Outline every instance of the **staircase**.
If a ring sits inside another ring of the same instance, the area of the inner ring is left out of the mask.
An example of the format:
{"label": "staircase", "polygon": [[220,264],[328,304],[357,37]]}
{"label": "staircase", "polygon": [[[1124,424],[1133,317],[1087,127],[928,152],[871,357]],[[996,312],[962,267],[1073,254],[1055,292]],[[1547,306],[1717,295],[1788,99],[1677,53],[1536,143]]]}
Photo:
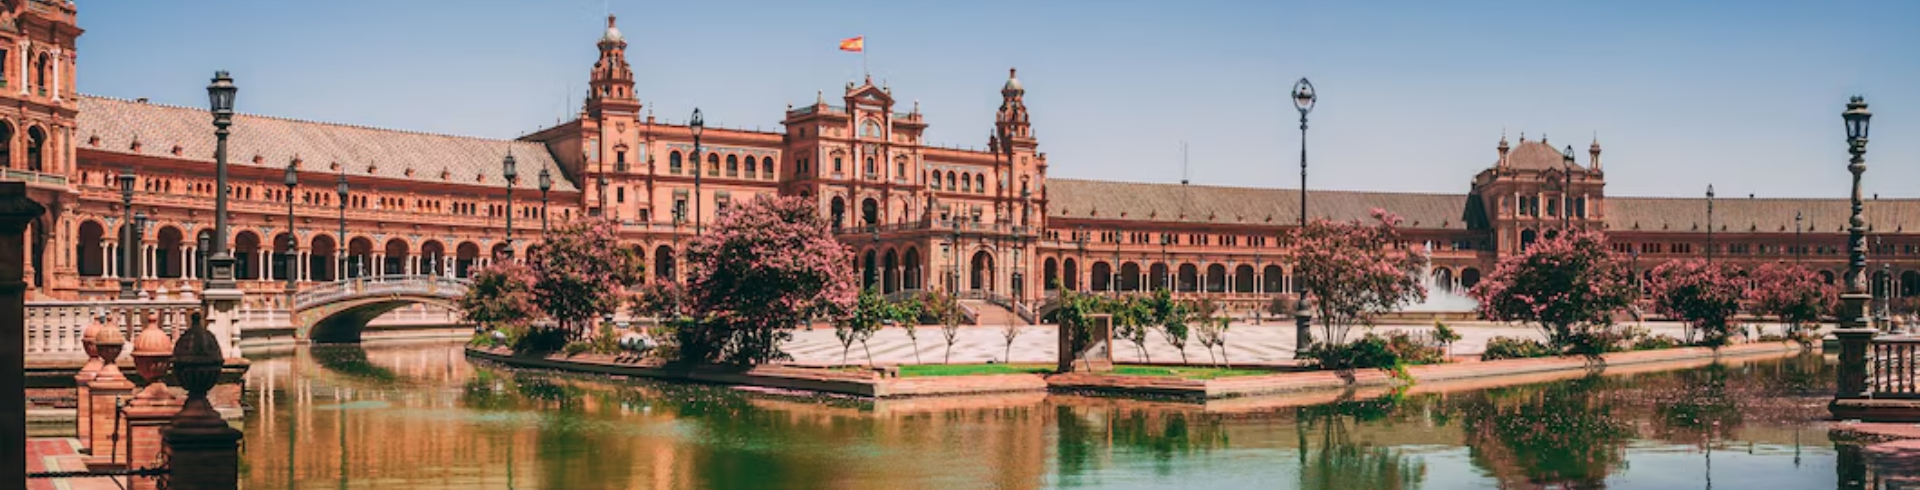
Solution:
{"label": "staircase", "polygon": [[1013,312],[1006,308],[983,299],[961,299],[960,303],[977,314],[974,325],[991,327],[996,326],[1004,326],[1010,323],[1021,325],[1030,325],[1031,323],[1021,318]]}

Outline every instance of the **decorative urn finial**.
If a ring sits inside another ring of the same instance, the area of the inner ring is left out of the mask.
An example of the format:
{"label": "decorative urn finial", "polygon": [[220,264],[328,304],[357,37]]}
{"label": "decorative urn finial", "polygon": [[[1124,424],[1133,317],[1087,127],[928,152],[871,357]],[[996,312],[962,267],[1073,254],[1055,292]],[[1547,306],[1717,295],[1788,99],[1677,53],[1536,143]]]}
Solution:
{"label": "decorative urn finial", "polygon": [[146,316],[145,326],[136,337],[132,354],[137,371],[149,385],[136,397],[145,400],[164,400],[173,398],[162,379],[171,367],[173,343],[161,329],[157,313],[149,311]]}
{"label": "decorative urn finial", "polygon": [[95,349],[102,361],[102,365],[96,376],[96,380],[107,380],[124,379],[124,375],[120,370],[116,361],[122,351],[125,344],[124,336],[116,326],[103,325],[97,331],[94,336]]}
{"label": "decorative urn finial", "polygon": [[83,369],[82,373],[96,372],[102,365],[96,345],[94,337],[103,326],[100,317],[96,316],[81,332],[81,342],[83,349],[88,357],[88,361]]}

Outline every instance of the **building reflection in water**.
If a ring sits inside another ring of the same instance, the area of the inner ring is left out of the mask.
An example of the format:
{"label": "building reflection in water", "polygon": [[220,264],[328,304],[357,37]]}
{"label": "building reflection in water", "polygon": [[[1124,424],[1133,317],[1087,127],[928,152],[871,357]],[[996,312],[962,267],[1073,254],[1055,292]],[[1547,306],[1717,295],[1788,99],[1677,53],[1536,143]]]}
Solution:
{"label": "building reflection in water", "polygon": [[1287,488],[1703,488],[1708,478],[1728,489],[1756,482],[1821,487],[1868,479],[1868,459],[1828,441],[1822,429],[1808,429],[1831,390],[1831,371],[1818,357],[1711,365],[1683,371],[1569,379],[1515,387],[1453,389],[1438,385],[1384,392],[1325,394],[1243,400],[1211,405],[1035,394],[873,401],[783,396],[726,388],[544,374],[469,365],[454,343],[314,347],[255,362],[244,475],[251,488],[619,488],[623,489],[754,488],[966,488],[1027,489],[1088,487]]}

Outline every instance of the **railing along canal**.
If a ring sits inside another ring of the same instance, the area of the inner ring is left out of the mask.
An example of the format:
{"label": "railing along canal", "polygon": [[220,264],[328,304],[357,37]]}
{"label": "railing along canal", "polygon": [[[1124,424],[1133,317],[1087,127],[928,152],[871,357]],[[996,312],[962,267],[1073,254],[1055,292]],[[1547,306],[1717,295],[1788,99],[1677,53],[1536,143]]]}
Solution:
{"label": "railing along canal", "polygon": [[358,278],[326,284],[300,291],[294,295],[294,309],[304,309],[350,297],[374,295],[396,295],[405,294],[456,297],[466,293],[472,282],[466,279],[429,275],[395,275]]}
{"label": "railing along canal", "polygon": [[1915,376],[1920,370],[1920,336],[1904,335],[1895,337],[1877,338],[1871,342],[1868,360],[1868,388],[1873,398],[1920,398],[1920,376]]}
{"label": "railing along canal", "polygon": [[25,304],[26,352],[29,359],[83,361],[87,358],[81,343],[81,336],[86,327],[97,319],[102,319],[103,323],[121,328],[125,339],[135,338],[144,321],[145,312],[154,312],[158,317],[162,331],[175,340],[194,315],[201,311],[201,303],[196,300],[111,300],[107,301],[33,301]]}

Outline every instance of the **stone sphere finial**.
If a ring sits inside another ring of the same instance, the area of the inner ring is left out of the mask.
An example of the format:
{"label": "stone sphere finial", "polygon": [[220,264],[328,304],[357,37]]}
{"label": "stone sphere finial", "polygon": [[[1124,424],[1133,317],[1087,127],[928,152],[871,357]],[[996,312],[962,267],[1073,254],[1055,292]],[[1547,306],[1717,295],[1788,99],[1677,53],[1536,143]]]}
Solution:
{"label": "stone sphere finial", "polygon": [[103,325],[94,336],[96,350],[103,363],[96,377],[99,380],[106,380],[125,379],[117,364],[117,361],[125,345],[124,337],[117,325]]}
{"label": "stone sphere finial", "polygon": [[81,331],[81,341],[83,348],[89,359],[99,359],[99,354],[96,347],[94,338],[103,326],[102,317],[95,316],[92,321]]}

